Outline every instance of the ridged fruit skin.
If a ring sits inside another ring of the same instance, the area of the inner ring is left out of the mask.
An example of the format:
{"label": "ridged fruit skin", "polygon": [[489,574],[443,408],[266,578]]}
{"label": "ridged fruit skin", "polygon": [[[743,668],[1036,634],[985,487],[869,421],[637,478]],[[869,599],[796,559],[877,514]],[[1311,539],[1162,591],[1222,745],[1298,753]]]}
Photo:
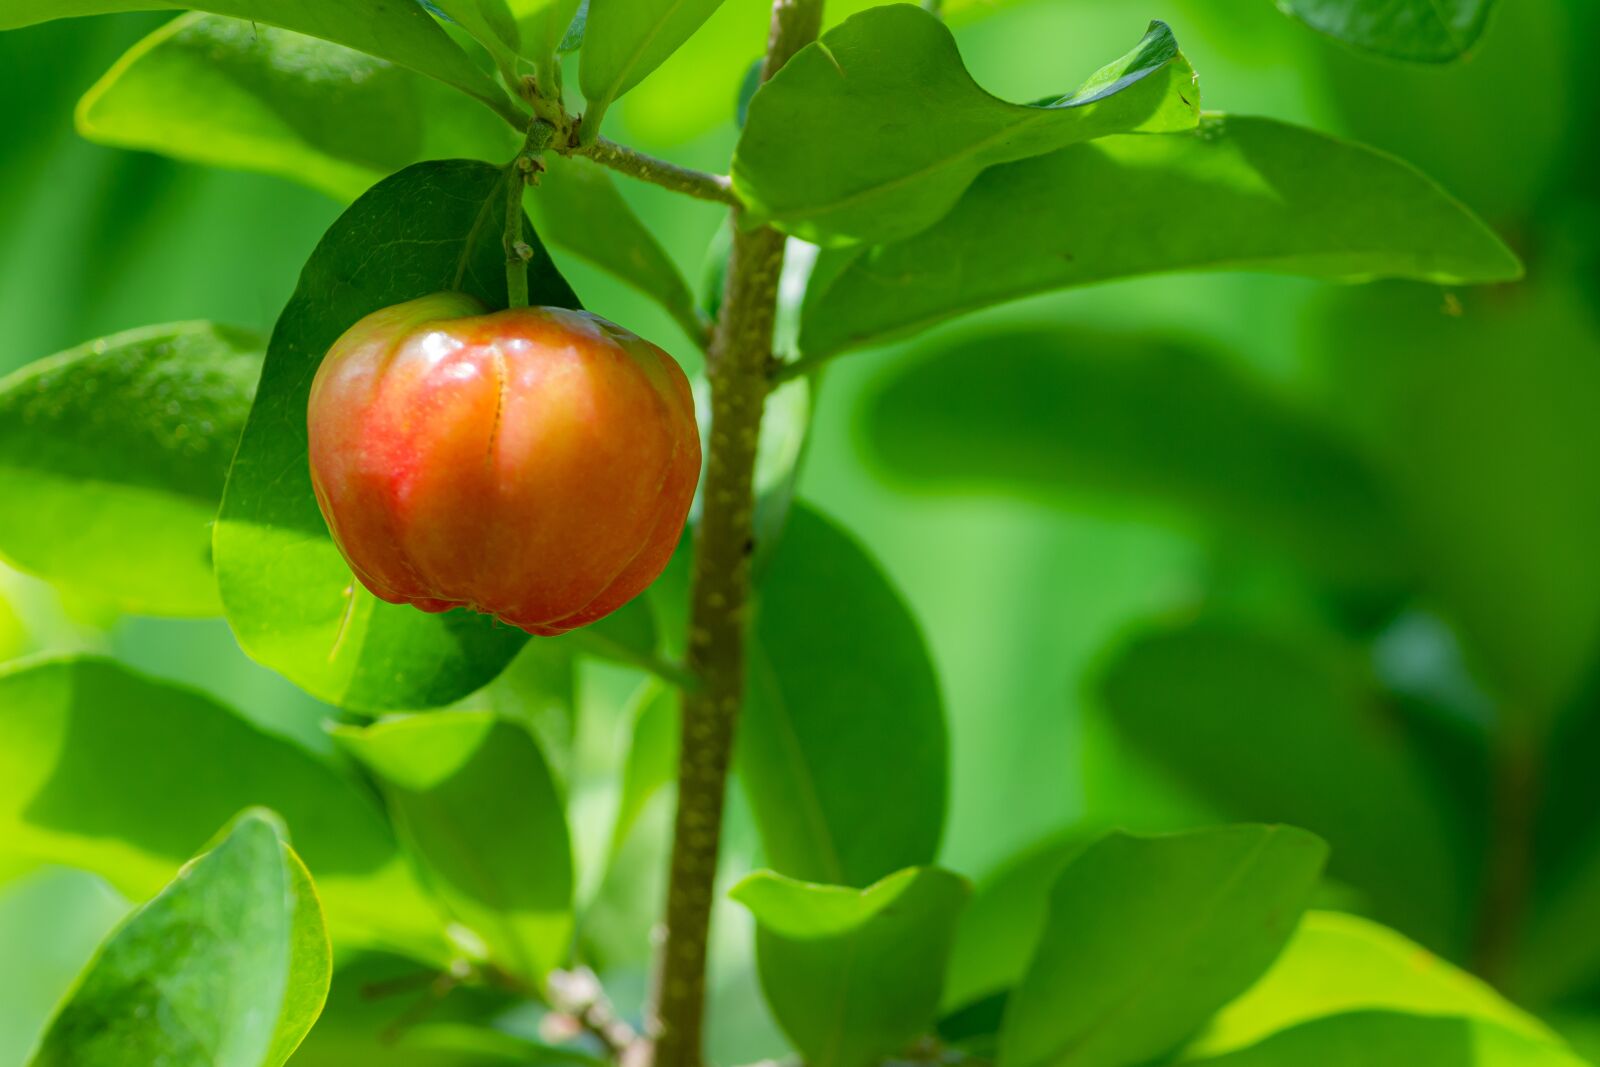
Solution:
{"label": "ridged fruit skin", "polygon": [[362,583],[381,599],[435,612],[466,605],[538,635],[556,635],[595,621],[624,605],[660,575],[680,538],[700,472],[700,446],[690,389],[680,366],[660,348],[595,315],[560,308],[532,307],[490,313],[471,296],[446,291],[380,310],[355,323],[329,350],[314,378],[308,408],[310,466],[316,497],[338,547]]}

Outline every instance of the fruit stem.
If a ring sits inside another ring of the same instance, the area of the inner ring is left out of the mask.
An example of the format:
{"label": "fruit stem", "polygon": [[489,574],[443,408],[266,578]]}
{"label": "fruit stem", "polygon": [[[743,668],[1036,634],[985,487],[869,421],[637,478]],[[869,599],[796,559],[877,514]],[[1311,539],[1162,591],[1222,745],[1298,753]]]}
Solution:
{"label": "fruit stem", "polygon": [[[706,957],[725,796],[738,716],[742,704],[754,536],[753,470],[773,348],[773,333],[785,238],[771,227],[745,229],[733,207],[734,236],[721,307],[707,360],[712,412],[701,518],[694,550],[687,666],[701,684],[683,696],[677,806],[665,920],[666,932],[652,1014],[656,1040],[653,1067],[701,1067]],[[770,78],[797,50],[816,38],[822,17],[822,0],[774,0],[763,79]]]}
{"label": "fruit stem", "polygon": [[523,240],[523,196],[526,185],[536,180],[536,175],[543,167],[540,157],[555,135],[555,126],[542,119],[535,119],[529,124],[523,146],[505,169],[503,179],[506,197],[505,210],[504,246],[507,287],[507,305],[510,309],[527,307],[529,303],[529,289],[527,266],[532,256],[532,248]]}

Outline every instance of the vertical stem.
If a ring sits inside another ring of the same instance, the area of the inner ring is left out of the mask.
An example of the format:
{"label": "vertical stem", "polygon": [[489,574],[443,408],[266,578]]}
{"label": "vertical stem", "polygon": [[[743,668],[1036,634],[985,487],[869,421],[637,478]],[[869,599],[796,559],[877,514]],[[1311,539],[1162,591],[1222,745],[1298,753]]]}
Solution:
{"label": "vertical stem", "polygon": [[[688,665],[701,684],[684,695],[676,817],[666,913],[666,934],[654,1009],[656,1032],[655,1067],[699,1067],[702,1061],[706,955],[726,788],[738,715],[743,699],[753,533],[753,470],[771,357],[779,278],[784,254],[784,236],[769,228],[743,229],[737,207],[733,208],[734,239],[727,270],[724,297],[708,357],[712,418],[703,501],[693,563]],[[775,0],[763,77],[768,78],[818,33],[822,0]]]}

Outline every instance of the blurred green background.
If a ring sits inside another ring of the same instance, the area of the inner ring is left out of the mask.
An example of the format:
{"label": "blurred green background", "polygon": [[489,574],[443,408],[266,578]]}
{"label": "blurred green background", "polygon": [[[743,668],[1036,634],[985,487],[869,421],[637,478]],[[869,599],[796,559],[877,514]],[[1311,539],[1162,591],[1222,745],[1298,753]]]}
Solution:
{"label": "blurred green background", "polygon": [[[1334,657],[1362,689],[1427,706],[1412,723],[1464,751],[1514,714],[1572,733],[1560,820],[1541,827],[1541,863],[1576,865],[1600,840],[1591,724],[1600,620],[1600,73],[1587,55],[1600,34],[1600,9],[1586,0],[1506,0],[1474,55],[1452,67],[1408,67],[1355,54],[1280,16],[1266,0],[1023,0],[953,20],[964,58],[981,85],[1012,101],[1059,93],[1125,47],[1151,16],[1168,20],[1199,71],[1207,107],[1283,118],[1372,144],[1414,162],[1484,217],[1528,263],[1526,282],[1477,292],[1391,284],[1355,289],[1264,275],[1188,275],[1133,281],[1024,301],[954,322],[912,342],[846,355],[824,379],[800,492],[867,544],[919,616],[940,672],[951,727],[952,793],[941,862],[975,878],[1074,826],[1182,826],[1237,814],[1104,715],[1136,655],[1192,655],[1178,702],[1199,715],[1256,701],[1290,714],[1303,691],[1276,674],[1278,649],[1240,653],[1239,640],[1281,641]],[[86,143],[72,131],[72,108],[84,89],[162,17],[127,16],[55,23],[0,35],[0,76],[9,122],[0,157],[0,372],[100,335],[153,322],[204,318],[269,330],[315,242],[341,206],[277,178],[210,170]],[[241,654],[223,622],[133,619],[0,568],[0,657],[88,647],[218,694],[264,725],[331,752],[319,722],[328,710]],[[611,136],[689,165],[726,170],[737,86],[673,61],[613,111]],[[723,211],[622,179],[622,190],[691,280],[701,278]],[[588,307],[657,341],[694,369],[699,357],[666,313],[622,284],[553,250]],[[594,665],[584,691],[584,758],[597,769],[615,763],[628,672]],[[1378,915],[1455,958],[1472,959],[1470,923],[1420,898],[1421,917],[1373,904]],[[723,1059],[769,1050],[752,983],[726,966],[717,980],[741,1020],[717,1037]],[[761,6],[731,1],[701,35],[757,55]],[[1546,1005],[1581,1031],[1600,1006],[1600,973],[1587,972]],[[1172,651],[1143,643],[1199,618],[1224,629],[1214,645]],[[1329,549],[1319,529],[1368,508],[1376,530]],[[1492,833],[1488,812],[1462,804],[1460,852],[1472,856]],[[1363,790],[1331,757],[1322,788]],[[752,834],[736,825],[734,866],[748,865]]]}

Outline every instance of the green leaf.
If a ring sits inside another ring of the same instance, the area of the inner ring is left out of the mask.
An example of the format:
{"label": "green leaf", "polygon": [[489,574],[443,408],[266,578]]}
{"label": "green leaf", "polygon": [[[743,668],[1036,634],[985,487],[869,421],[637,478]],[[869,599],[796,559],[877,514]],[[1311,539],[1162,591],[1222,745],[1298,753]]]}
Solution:
{"label": "green leaf", "polygon": [[1434,947],[1458,945],[1473,904],[1461,887],[1471,884],[1466,830],[1457,823],[1447,794],[1395,714],[1350,651],[1310,636],[1267,631],[1229,622],[1203,621],[1139,635],[1112,658],[1099,682],[1100,700],[1113,727],[1124,739],[1232,818],[1290,822],[1322,835],[1332,848],[1331,873],[1365,893],[1378,918],[1398,925]]}
{"label": "green leaf", "polygon": [[0,31],[61,18],[137,10],[182,10],[189,7],[312,35],[376,56],[442,81],[487,104],[509,121],[516,121],[520,114],[496,83],[470,60],[418,3],[408,0],[200,0],[192,3],[173,0],[0,0]]}
{"label": "green leaf", "polygon": [[130,905],[96,876],[83,871],[54,867],[33,872],[0,888],[0,944],[6,947],[7,965],[0,969],[0,1063],[11,1065],[23,1063],[79,974],[90,961],[102,939],[126,916]]}
{"label": "green leaf", "polygon": [[550,969],[566,962],[572,930],[573,871],[570,842],[562,804],[538,745],[523,726],[483,712],[445,712],[388,719],[364,728],[340,727],[334,733],[343,746],[378,777],[397,823],[433,887],[454,917],[483,937],[491,959],[516,976],[537,984]]}
{"label": "green leaf", "polygon": [[1332,421],[1296,404],[1213,351],[1167,337],[1055,326],[1030,329],[988,330],[930,347],[922,358],[899,365],[863,407],[867,442],[879,463],[898,479],[946,492],[960,488],[996,488],[1080,505],[1085,494],[1127,497],[1195,516],[1284,551],[1323,577],[1364,588],[1404,583],[1412,577],[1406,533],[1388,487],[1355,445]]}
{"label": "green leaf", "polygon": [[506,0],[427,0],[431,5],[460,26],[486,49],[506,71],[515,71],[514,55],[520,46],[520,34],[518,24]]}
{"label": "green leaf", "polygon": [[737,759],[769,862],[787,876],[838,885],[865,886],[900,868],[929,864],[937,851],[946,801],[947,737],[938,685],[923,638],[906,606],[876,564],[850,536],[810,507],[797,506],[759,586],[755,631],[760,647],[753,652]]}
{"label": "green leaf", "polygon": [[[566,38],[579,12],[580,0],[507,0],[519,27],[522,53],[540,65],[554,58],[557,52],[575,50],[576,45],[568,46]],[[581,39],[583,28],[580,22],[577,27]]]}
{"label": "green leaf", "polygon": [[1352,46],[1395,59],[1436,63],[1452,61],[1466,54],[1481,37],[1495,0],[1276,0],[1280,9],[1319,31]]}
{"label": "green leaf", "polygon": [[943,974],[957,918],[970,890],[962,877],[936,868],[901,870],[862,890],[796,881],[768,871],[754,873],[735,886],[730,895],[750,909],[759,925],[757,948],[762,987],[778,1021],[807,1063],[820,1067],[864,1067],[894,1054],[931,1028],[939,1000]]}
{"label": "green leaf", "polygon": [[1457,968],[1396,933],[1367,920],[1343,913],[1308,911],[1292,939],[1269,971],[1247,992],[1222,1010],[1188,1051],[1189,1056],[1217,1055],[1248,1046],[1274,1033],[1310,1020],[1348,1012],[1381,1009],[1424,1015],[1462,1016],[1491,1022],[1539,1042],[1556,1043],[1550,1028],[1504,999],[1480,979]]}
{"label": "green leaf", "polygon": [[510,157],[517,143],[510,127],[467,99],[403,67],[335,43],[248,21],[196,13],[175,18],[130,49],[83,97],[76,112],[78,130],[92,141],[155,152],[196,163],[265,172],[306,184],[343,201],[352,201],[383,176],[423,159]]}
{"label": "green leaf", "polygon": [[731,170],[736,189],[747,205],[749,224],[772,223],[792,234],[820,243],[886,242],[910,236],[944,217],[981,170],[1108,134],[1189,130],[1198,122],[1199,96],[1194,74],[1167,26],[1157,21],[1134,50],[1097,72],[1074,93],[1030,105],[1009,104],[985,92],[965,69],[952,34],[936,16],[906,3],[862,11],[798,53],[754,95]]}
{"label": "green leaf", "polygon": [[[458,288],[494,307],[505,307],[503,171],[469,160],[417,164],[375,186],[336,221],[314,251],[273,333],[257,395],[229,476],[214,540],[219,585],[230,623],[243,649],[315,695],[342,706],[369,709],[443,706],[484,685],[503,668],[528,639],[521,631],[461,609],[437,615],[378,601],[355,580],[328,533],[312,491],[307,454],[306,408],[310,385],[321,358],[345,329],[372,311],[440,290]],[[536,251],[529,271],[530,297],[537,304],[576,307],[577,300],[527,226],[526,238]]]}
{"label": "green leaf", "polygon": [[[429,159],[510,157],[518,144],[509,127],[465,98],[406,69],[321,39],[217,16],[194,14],[176,19],[137,44],[85,95],[76,112],[81,134],[102,143],[160,153],[203,164],[259,171],[307,184],[342,201],[352,201],[385,175]],[[544,158],[548,169],[526,204],[540,236],[607,270],[662,305],[697,343],[704,343],[706,328],[680,272],[599,166],[550,153]]]}
{"label": "green leaf", "polygon": [[694,33],[719,6],[723,0],[589,0],[580,61],[580,87],[589,104],[584,114],[583,130],[586,137],[595,137],[609,105],[644,79]]}
{"label": "green leaf", "polygon": [[1150,839],[1115,833],[1090,846],[1065,868],[1051,895],[1048,922],[1025,976],[1009,998],[997,1060],[1002,1067],[1132,1067],[1167,1053],[1264,971],[1289,938],[1317,882],[1327,849],[1316,837],[1294,828],[1244,825]]}
{"label": "green leaf", "polygon": [[528,198],[529,212],[538,231],[548,241],[567,248],[650,297],[667,310],[689,338],[703,348],[708,338],[706,320],[702,318],[692,293],[677,266],[622,197],[609,175],[598,165],[548,152],[544,158],[546,170]]}
{"label": "green leaf", "polygon": [[140,1067],[157,1064],[179,1067],[277,1067],[288,1059],[321,1012],[331,977],[331,952],[317,896],[305,867],[284,840],[284,830],[271,813],[252,811],[240,815],[217,845],[185,867],[167,887],[110,936],[45,1035],[30,1067]]}
{"label": "green leaf", "polygon": [[438,913],[410,876],[383,815],[358,785],[287,739],[263,732],[235,712],[191,691],[145,678],[104,659],[75,658],[38,661],[0,670],[0,823],[0,854],[79,867],[97,873],[130,898],[148,898],[232,814],[249,805],[270,806],[295,828],[302,853],[315,875],[333,934],[343,944],[388,944],[430,960],[444,957]]}
{"label": "green leaf", "polygon": [[1252,1047],[1211,1059],[1186,1061],[1196,1067],[1370,1067],[1377,1064],[1411,1067],[1586,1067],[1585,1062],[1559,1046],[1542,1042],[1485,1020],[1371,1011],[1322,1018],[1281,1032]]}
{"label": "green leaf", "polygon": [[943,1002],[945,1009],[959,1009],[1012,988],[1025,974],[1036,943],[1046,926],[1050,893],[1065,865],[1084,849],[1086,842],[1077,836],[1049,840],[1011,859],[997,871],[977,883],[970,906],[962,913],[951,955]]}
{"label": "green leaf", "polygon": [[1044,291],[1160,272],[1223,269],[1276,271],[1349,281],[1401,276],[1449,284],[1505,281],[1521,276],[1519,261],[1482,222],[1425,176],[1393,157],[1276,121],[1210,114],[1194,132],[1110,137],[985,171],[943,221],[906,241],[851,251],[809,295],[800,348],[818,357],[909,332],[964,312]]}
{"label": "green leaf", "polygon": [[1457,299],[1461,315],[1441,314],[1436,291],[1398,284],[1336,295],[1315,324],[1319,360],[1333,383],[1329,393],[1389,473],[1413,537],[1424,589],[1458,629],[1469,660],[1515,730],[1544,731],[1564,711],[1594,669],[1600,649],[1600,471],[1594,457],[1600,453],[1600,340],[1591,297],[1547,275],[1503,299],[1468,293]]}
{"label": "green leaf", "polygon": [[210,536],[227,470],[254,393],[264,342],[250,333],[202,322],[149,327],[97,340],[26,366],[0,382],[0,533],[0,552],[18,567],[65,586],[90,591],[130,612],[167,615],[211,615],[221,613],[211,563]]}

